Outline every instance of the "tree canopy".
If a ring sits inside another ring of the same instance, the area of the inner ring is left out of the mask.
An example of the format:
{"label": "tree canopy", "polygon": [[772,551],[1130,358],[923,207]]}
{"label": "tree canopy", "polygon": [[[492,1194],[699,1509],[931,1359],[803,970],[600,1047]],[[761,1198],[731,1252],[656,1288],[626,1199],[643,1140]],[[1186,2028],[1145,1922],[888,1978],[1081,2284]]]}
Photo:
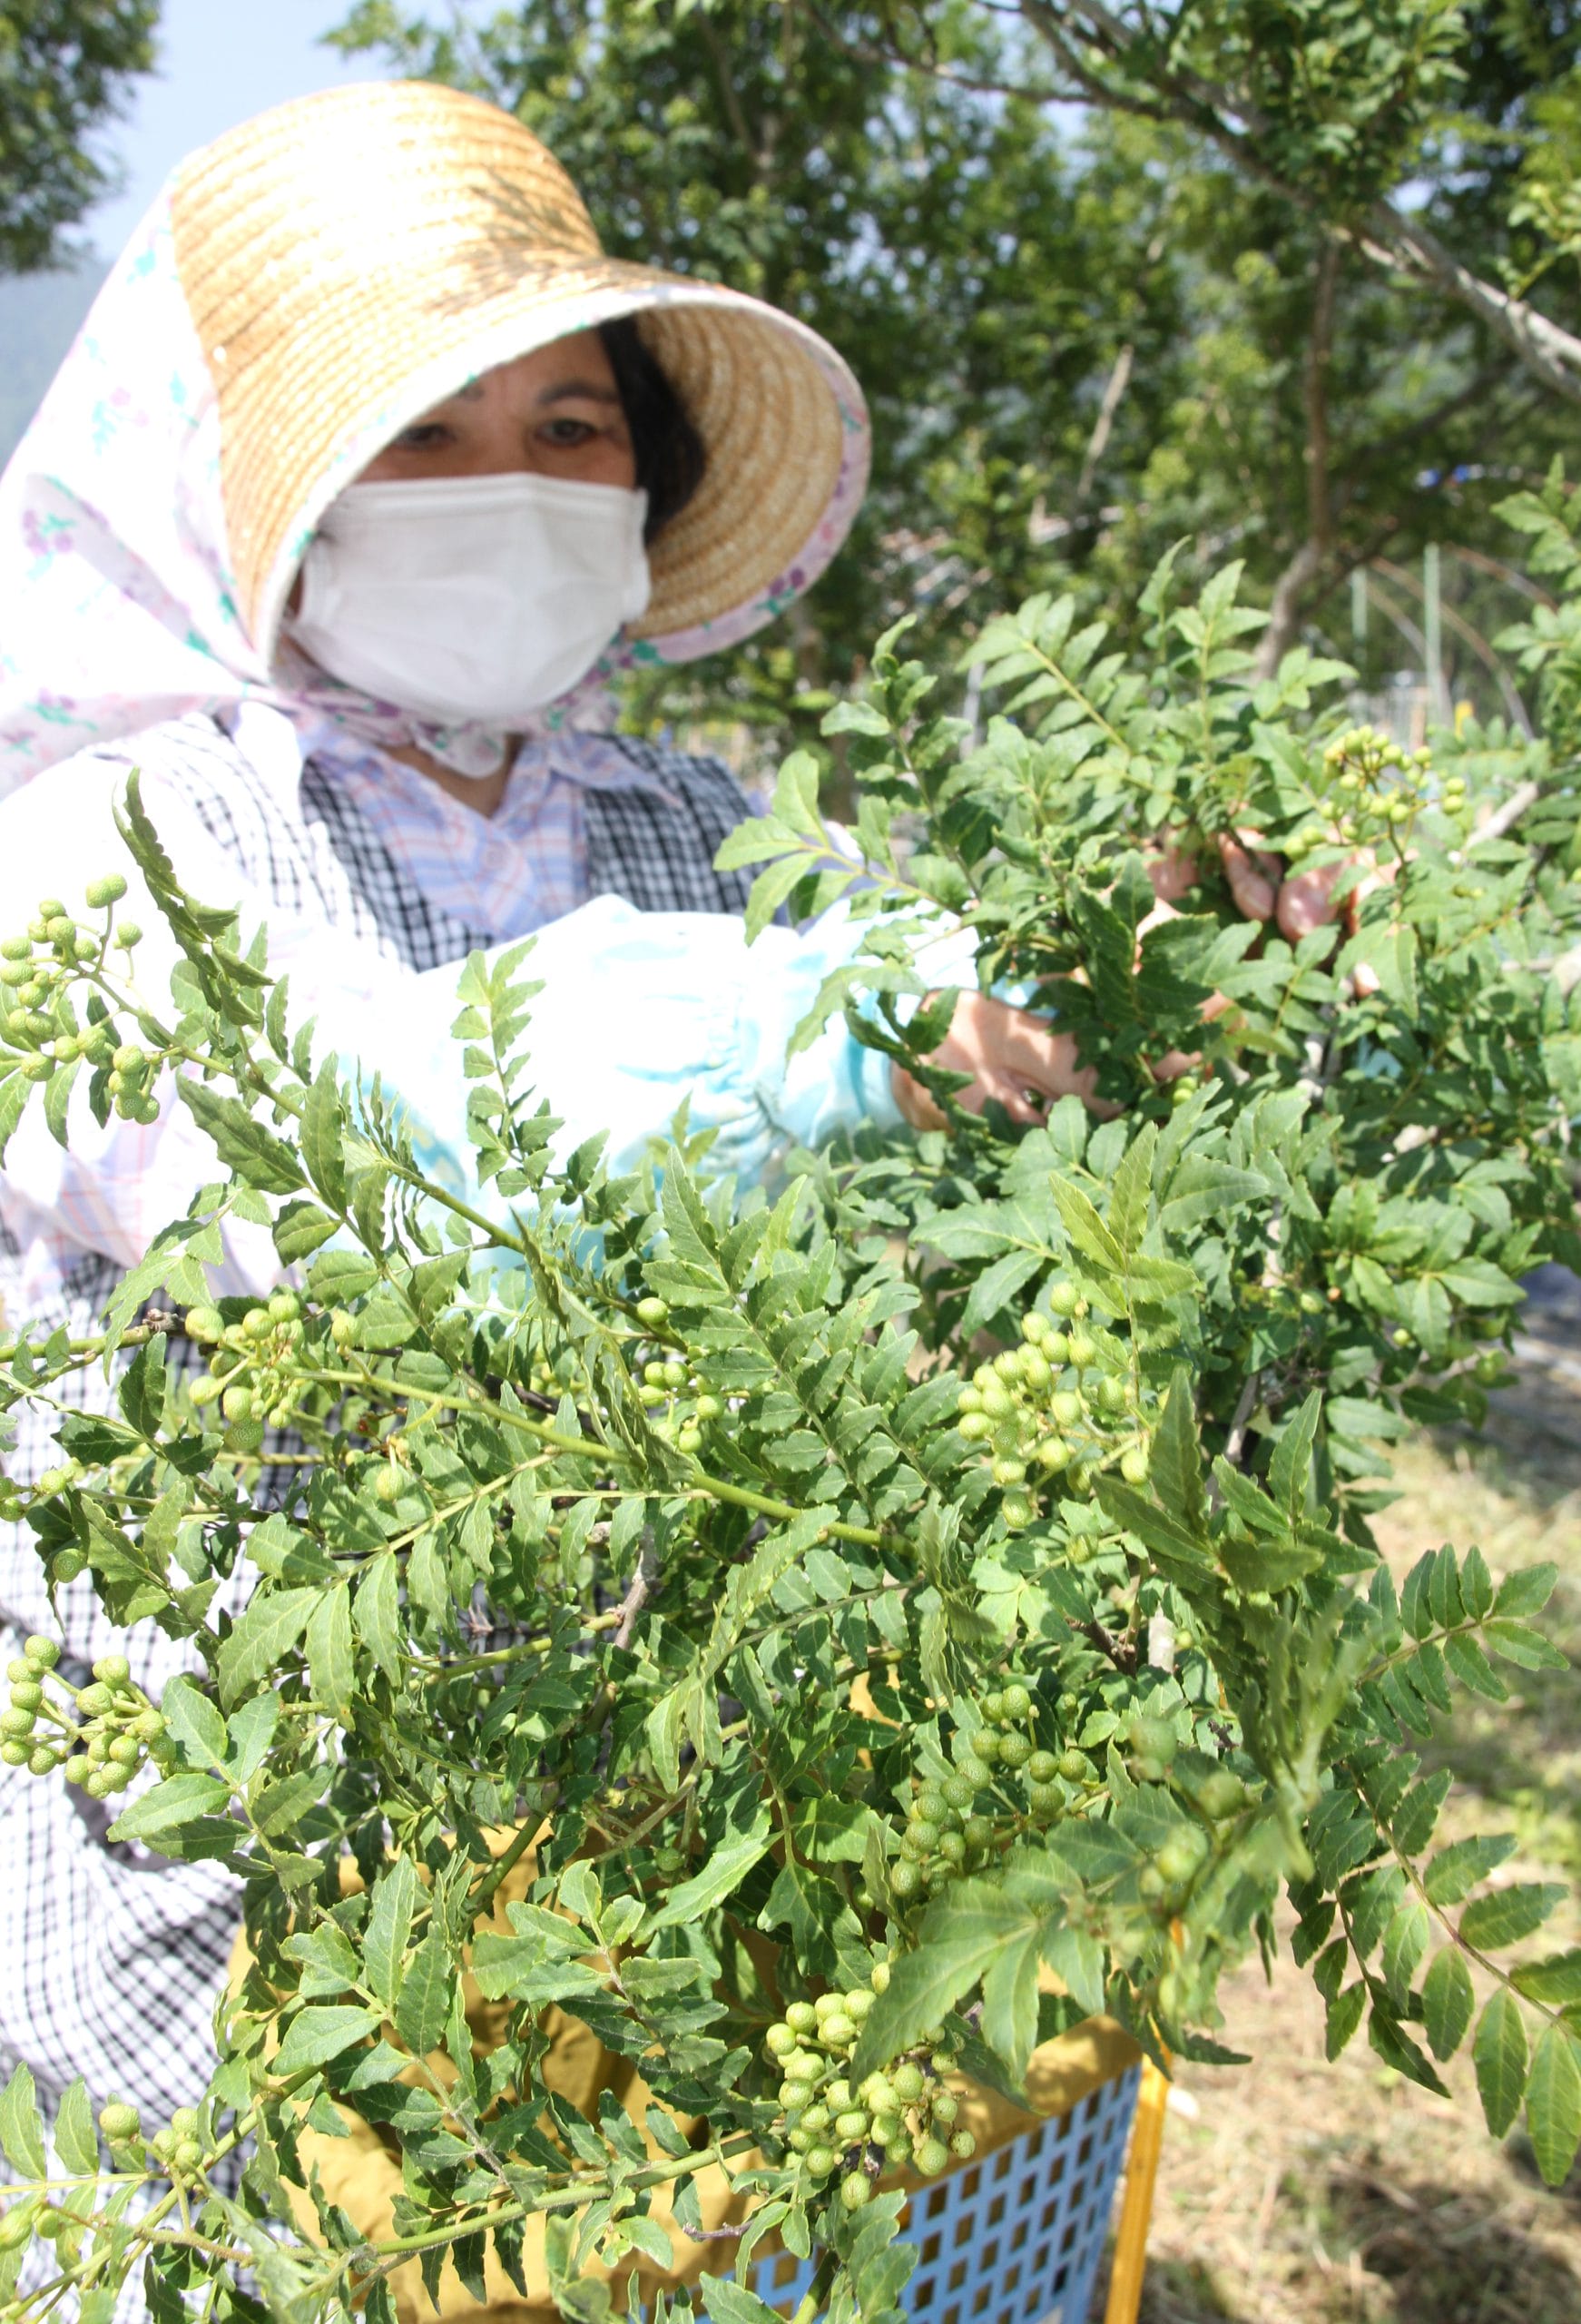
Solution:
{"label": "tree canopy", "polygon": [[850,547],[788,635],[782,630],[633,704],[637,715],[745,717],[790,740],[861,675],[858,641],[909,611],[923,655],[1027,589],[1071,581],[1087,599],[1134,603],[1158,556],[1183,536],[1199,573],[1232,552],[1274,610],[1269,659],[1298,637],[1350,655],[1350,576],[1366,573],[1374,616],[1360,650],[1370,683],[1423,657],[1419,554],[1432,541],[1468,553],[1445,566],[1450,681],[1482,709],[1509,706],[1487,641],[1509,616],[1505,539],[1493,507],[1513,485],[1535,486],[1568,434],[1581,227],[1581,13],[1567,0],[1331,6],[1322,0],[1140,9],[1032,5],[1014,17],[967,0],[882,8],[721,0],[701,6],[481,5],[424,15],[363,0],[335,37],[397,69],[469,84],[517,112],[568,162],[614,249],[757,290],[823,330],[848,355],[871,398],[878,436],[874,496]]}
{"label": "tree canopy", "polygon": [[0,0],[0,271],[29,271],[58,263],[68,255],[63,238],[112,183],[111,172],[93,143],[94,133],[120,107],[130,75],[152,69],[159,0]]}

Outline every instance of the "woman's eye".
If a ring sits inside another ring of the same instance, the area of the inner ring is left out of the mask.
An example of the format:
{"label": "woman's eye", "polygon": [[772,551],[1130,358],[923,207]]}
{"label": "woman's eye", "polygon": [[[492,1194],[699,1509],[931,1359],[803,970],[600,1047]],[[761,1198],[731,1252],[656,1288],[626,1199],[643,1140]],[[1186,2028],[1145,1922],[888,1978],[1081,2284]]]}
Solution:
{"label": "woman's eye", "polygon": [[575,448],[591,440],[599,432],[591,423],[570,418],[561,418],[547,422],[543,432],[547,441],[558,448]]}
{"label": "woman's eye", "polygon": [[404,451],[425,452],[442,448],[449,441],[449,432],[440,422],[416,423],[400,432],[393,440],[392,448]]}

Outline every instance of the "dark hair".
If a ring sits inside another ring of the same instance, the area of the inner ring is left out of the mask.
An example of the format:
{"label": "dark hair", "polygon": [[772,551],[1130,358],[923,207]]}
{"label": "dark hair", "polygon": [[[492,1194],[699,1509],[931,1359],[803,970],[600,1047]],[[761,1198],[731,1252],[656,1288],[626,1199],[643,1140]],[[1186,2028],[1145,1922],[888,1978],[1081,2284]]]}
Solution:
{"label": "dark hair", "polygon": [[610,362],[632,438],[638,487],[648,492],[649,505],[644,537],[649,543],[688,505],[701,485],[708,459],[703,441],[664,369],[643,340],[635,318],[623,317],[599,326],[599,335]]}

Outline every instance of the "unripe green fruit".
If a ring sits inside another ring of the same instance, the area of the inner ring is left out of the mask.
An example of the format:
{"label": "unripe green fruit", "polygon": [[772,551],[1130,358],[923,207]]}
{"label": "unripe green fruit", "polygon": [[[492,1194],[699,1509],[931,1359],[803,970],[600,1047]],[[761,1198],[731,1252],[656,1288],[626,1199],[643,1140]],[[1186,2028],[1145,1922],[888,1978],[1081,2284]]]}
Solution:
{"label": "unripe green fruit", "polygon": [[190,1383],[188,1393],[191,1404],[201,1410],[216,1402],[222,1395],[223,1384],[220,1378],[210,1374],[201,1375]]}
{"label": "unripe green fruit", "polygon": [[820,2179],[829,2177],[836,2170],[838,2158],[834,2152],[826,2146],[817,2146],[810,2150],[805,2159],[807,2171],[814,2177]]}
{"label": "unripe green fruit", "polygon": [[803,2035],[814,2033],[818,2024],[816,2010],[810,2003],[798,2002],[790,2004],[785,2012],[785,2023],[796,2035]]}
{"label": "unripe green fruit", "polygon": [[1045,1815],[1057,1811],[1064,1805],[1064,1796],[1056,1781],[1034,1781],[1028,1785],[1028,1805],[1036,1814]]}
{"label": "unripe green fruit", "polygon": [[810,2095],[810,2086],[795,2081],[785,2081],[781,2084],[778,2093],[778,2102],[782,2112],[789,2117],[799,2119]]}
{"label": "unripe green fruit", "polygon": [[947,2168],[949,2161],[949,2152],[943,2142],[933,2136],[923,2138],[917,2146],[915,2157],[916,2169],[924,2177],[937,2176]]}
{"label": "unripe green fruit", "polygon": [[34,1679],[28,1679],[14,1682],[11,1690],[11,1703],[14,1708],[35,1710],[41,1706],[44,1699],[42,1687]]}
{"label": "unripe green fruit", "polygon": [[904,1902],[915,1897],[920,1886],[920,1875],[916,1865],[903,1858],[891,1866],[889,1871],[889,1886],[895,1896]]}
{"label": "unripe green fruit", "polygon": [[253,1408],[253,1396],[250,1389],[239,1384],[225,1388],[222,1399],[222,1410],[224,1417],[228,1422],[236,1423],[246,1421],[251,1416]]}
{"label": "unripe green fruit", "polygon": [[889,2079],[895,2098],[903,2105],[912,2104],[922,2096],[926,2084],[921,2070],[911,2061],[903,2061],[892,2070]]}
{"label": "unripe green fruit", "polygon": [[113,1787],[111,1779],[111,1770],[107,1766],[100,1765],[92,1768],[83,1787],[92,1797],[102,1798],[107,1797]]}
{"label": "unripe green fruit", "polygon": [[722,1418],[725,1410],[722,1401],[714,1394],[704,1393],[696,1398],[696,1415],[701,1422]]}
{"label": "unripe green fruit", "polygon": [[1026,1472],[1025,1463],[1017,1459],[1002,1457],[994,1461],[992,1473],[995,1483],[1002,1487],[1016,1487],[1025,1482]]}
{"label": "unripe green fruit", "polygon": [[1127,1384],[1116,1375],[1108,1374],[1099,1382],[1097,1391],[1098,1401],[1105,1410],[1116,1413],[1124,1409],[1127,1401]]}
{"label": "unripe green fruit", "polygon": [[968,2161],[976,2154],[977,2143],[974,2134],[964,2130],[955,2133],[949,2140],[949,2152],[956,2160]]}
{"label": "unripe green fruit", "polygon": [[1079,1295],[1073,1284],[1057,1282],[1050,1285],[1046,1295],[1050,1309],[1056,1316],[1068,1317],[1075,1313]]}
{"label": "unripe green fruit", "polygon": [[810,2151],[813,2142],[811,2134],[804,2128],[798,2128],[789,2133],[787,2143],[791,2152],[800,2155],[804,2155]]}
{"label": "unripe green fruit", "polygon": [[856,2025],[842,2012],[826,2019],[821,2029],[822,2038],[827,2045],[837,2048],[848,2046],[856,2039]]}
{"label": "unripe green fruit", "polygon": [[870,1984],[875,1994],[880,1995],[887,1992],[890,1980],[890,1967],[887,1962],[880,1961],[875,1965],[870,1976]]}
{"label": "unripe green fruit", "polygon": [[1015,1403],[1007,1387],[997,1377],[992,1377],[983,1392],[982,1410],[991,1421],[1001,1421],[1009,1417],[1015,1411]]}
{"label": "unripe green fruit", "polygon": [[958,1811],[968,1811],[974,1804],[977,1795],[976,1787],[958,1770],[945,1779],[940,1787],[942,1797],[949,1807]]}
{"label": "unripe green fruit", "polygon": [[114,1738],[109,1745],[109,1755],[111,1762],[134,1768],[142,1758],[141,1745],[134,1737],[123,1735]]}
{"label": "unripe green fruit", "polygon": [[35,1711],[14,1706],[0,1714],[0,1737],[17,1739],[31,1736],[35,1724],[36,1717]]}
{"label": "unripe green fruit", "polygon": [[1028,1762],[1032,1755],[1032,1745],[1025,1735],[1013,1732],[1000,1738],[998,1755],[1000,1764],[1013,1770],[1019,1769]]}
{"label": "unripe green fruit", "polygon": [[1122,1455],[1120,1464],[1122,1476],[1126,1482],[1134,1487],[1140,1487],[1146,1482],[1150,1472],[1150,1457],[1148,1450],[1138,1443],[1127,1448]]}
{"label": "unripe green fruit", "polygon": [[1079,1781],[1085,1778],[1091,1770],[1089,1762],[1085,1754],[1078,1749],[1072,1748],[1065,1750],[1061,1754],[1059,1761],[1059,1772],[1067,1781]]}
{"label": "unripe green fruit", "polygon": [[117,928],[115,940],[121,946],[128,950],[133,949],[142,940],[142,931],[139,923],[130,921],[123,921]]}
{"label": "unripe green fruit", "polygon": [[1052,1782],[1058,1771],[1058,1764],[1056,1756],[1045,1750],[1034,1750],[1026,1763],[1026,1771],[1031,1780],[1041,1783]]}
{"label": "unripe green fruit", "polygon": [[1078,1370],[1091,1365],[1098,1353],[1096,1342],[1085,1332],[1071,1334],[1069,1344],[1069,1360]]}
{"label": "unripe green fruit", "polygon": [[402,1487],[401,1474],[393,1465],[387,1463],[376,1474],[373,1484],[374,1496],[383,1504],[393,1503],[399,1496]]}
{"label": "unripe green fruit", "polygon": [[195,2138],[179,2141],[173,2152],[172,2160],[175,2168],[185,2172],[196,2171],[204,2161],[203,2147]]}
{"label": "unripe green fruit", "polygon": [[789,2024],[782,2023],[771,2026],[765,2038],[765,2048],[771,2056],[784,2057],[794,2051],[797,2045],[797,2036]]}
{"label": "unripe green fruit", "polygon": [[995,1826],[990,1818],[975,1815],[967,1817],[964,1824],[962,1837],[969,1851],[980,1851],[991,1846],[995,1836]]}
{"label": "unripe green fruit", "polygon": [[828,2106],[832,2117],[849,2110],[854,2104],[853,2094],[848,2082],[841,2077],[830,2082],[822,2094],[824,2103]]}
{"label": "unripe green fruit", "polygon": [[110,1687],[104,1682],[96,1680],[79,1690],[77,1699],[80,1710],[87,1717],[99,1717],[113,1709],[114,1698]]}
{"label": "unripe green fruit", "polygon": [[978,1409],[962,1413],[957,1423],[958,1433],[968,1442],[985,1442],[993,1435],[994,1424],[986,1413]]}
{"label": "unripe green fruit", "polygon": [[88,1561],[84,1554],[76,1549],[68,1548],[56,1552],[51,1562],[51,1578],[56,1583],[64,1586],[76,1580],[86,1569]]}
{"label": "unripe green fruit", "polygon": [[981,1412],[983,1408],[983,1398],[981,1391],[971,1382],[966,1382],[960,1387],[957,1402],[957,1411],[962,1413]]}
{"label": "unripe green fruit", "polygon": [[1156,1853],[1157,1866],[1164,1880],[1172,1886],[1183,1884],[1192,1879],[1208,1852],[1206,1839],[1195,1827],[1188,1827],[1172,1834]]}
{"label": "unripe green fruit", "polygon": [[26,1743],[14,1738],[8,1738],[0,1744],[0,1764],[19,1768],[28,1765],[31,1756],[30,1748]]}
{"label": "unripe green fruit", "polygon": [[123,2143],[141,2135],[141,2122],[136,2107],[119,2102],[111,2102],[99,2112],[98,2122],[107,2140],[116,2143]]}
{"label": "unripe green fruit", "polygon": [[1051,1400],[1050,1409],[1053,1419],[1059,1428],[1067,1430],[1077,1425],[1082,1418],[1084,1408],[1083,1399],[1077,1392],[1068,1389],[1056,1392]]}
{"label": "unripe green fruit", "polygon": [[84,1785],[93,1767],[93,1762],[83,1753],[75,1753],[65,1761],[64,1770],[64,1777],[68,1782],[81,1786]]}
{"label": "unripe green fruit", "polygon": [[31,1657],[18,1656],[11,1659],[6,1667],[7,1679],[14,1684],[34,1681],[38,1678],[40,1667]]}
{"label": "unripe green fruit", "polygon": [[823,2073],[822,2062],[810,2053],[795,2052],[782,2061],[782,2073],[788,2081],[814,2084],[820,2080]]}
{"label": "unripe green fruit", "polygon": [[865,2138],[871,2119],[868,2109],[853,2107],[838,2114],[833,2122],[836,2138],[844,2145],[851,2145]]}
{"label": "unripe green fruit", "polygon": [[0,2251],[22,2250],[32,2238],[41,2205],[38,2198],[29,2196],[0,2214]]}
{"label": "unripe green fruit", "polygon": [[1036,1513],[1034,1504],[1019,1488],[1014,1487],[1005,1492],[1001,1504],[1001,1515],[1007,1527],[1014,1531],[1022,1530],[1032,1523]]}
{"label": "unripe green fruit", "polygon": [[849,2173],[841,2181],[840,2200],[844,2208],[852,2211],[861,2209],[869,2201],[872,2191],[870,2182],[863,2172],[857,2171]]}
{"label": "unripe green fruit", "polygon": [[938,2090],[932,2098],[930,2111],[935,2122],[948,2126],[957,2120],[959,2102],[955,2094],[947,2090]]}
{"label": "unripe green fruit", "polygon": [[806,2108],[800,2118],[802,2127],[809,2134],[816,2136],[829,2130],[832,2118],[827,2106],[815,2102]]}
{"label": "unripe green fruit", "polygon": [[113,1688],[126,1683],[130,1677],[130,1663],[124,1656],[114,1655],[99,1659],[93,1666],[93,1678],[102,1683]]}
{"label": "unripe green fruit", "polygon": [[1239,1777],[1227,1769],[1217,1769],[1205,1777],[1197,1788],[1196,1798],[1204,1814],[1217,1821],[1239,1811],[1245,1802],[1245,1789]]}
{"label": "unripe green fruit", "polygon": [[1020,1721],[1028,1716],[1031,1707],[1031,1696],[1026,1686],[1018,1681],[1013,1681],[1004,1689],[1001,1698],[1001,1715],[1004,1719],[1013,1722]]}
{"label": "unripe green fruit", "polygon": [[667,1302],[654,1295],[647,1295],[637,1302],[635,1311],[638,1320],[645,1325],[654,1327],[663,1324],[668,1320],[669,1311]]}

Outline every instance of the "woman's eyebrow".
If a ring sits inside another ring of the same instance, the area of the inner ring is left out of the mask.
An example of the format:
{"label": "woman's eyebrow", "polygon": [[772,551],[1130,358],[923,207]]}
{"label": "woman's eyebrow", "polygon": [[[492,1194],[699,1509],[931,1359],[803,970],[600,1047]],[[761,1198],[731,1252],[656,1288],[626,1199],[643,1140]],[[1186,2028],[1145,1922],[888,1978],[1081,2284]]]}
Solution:
{"label": "woman's eyebrow", "polygon": [[558,382],[545,388],[539,394],[536,399],[539,408],[564,401],[588,399],[605,404],[618,406],[621,400],[618,390],[611,385],[590,379],[572,379]]}

